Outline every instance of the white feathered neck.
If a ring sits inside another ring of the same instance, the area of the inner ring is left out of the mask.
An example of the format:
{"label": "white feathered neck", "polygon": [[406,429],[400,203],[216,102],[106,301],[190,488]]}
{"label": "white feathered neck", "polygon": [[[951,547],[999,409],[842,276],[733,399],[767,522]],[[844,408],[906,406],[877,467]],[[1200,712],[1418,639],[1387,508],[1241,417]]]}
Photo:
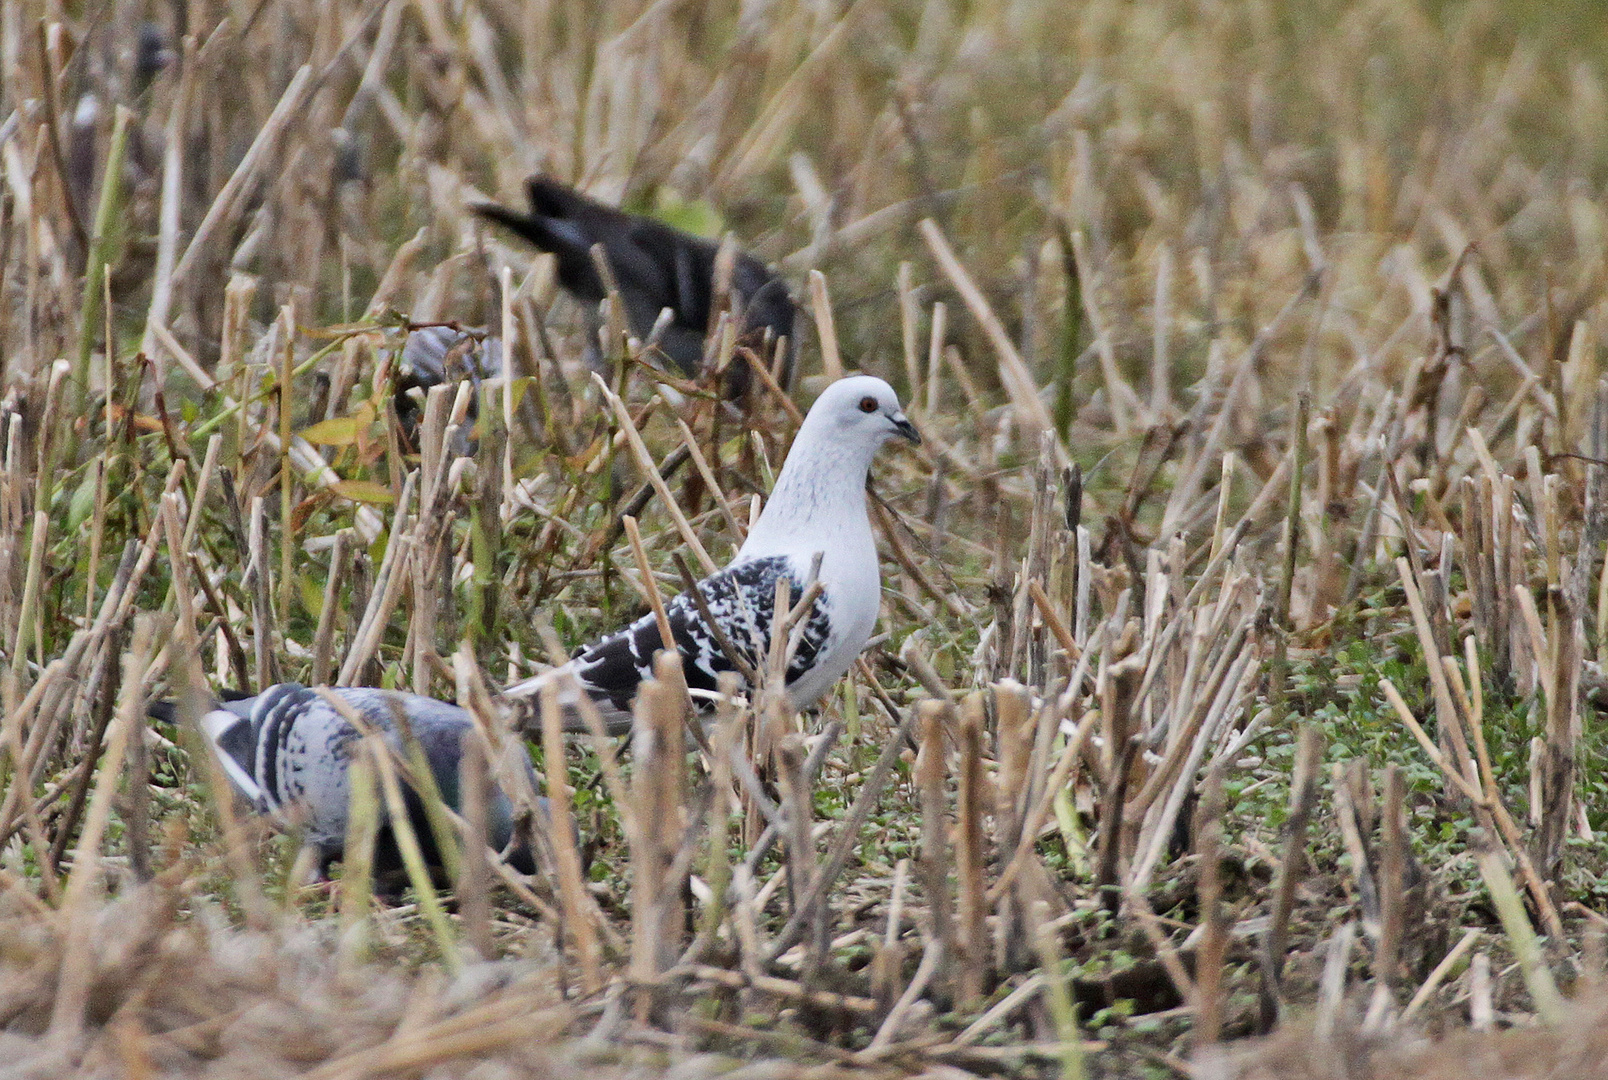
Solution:
{"label": "white feathered neck", "polygon": [[758,521],[739,552],[738,558],[762,557],[768,554],[822,551],[830,553],[835,545],[846,543],[862,544],[871,537],[865,490],[870,465],[886,436],[851,428],[845,431],[830,411],[813,408],[801,426]]}

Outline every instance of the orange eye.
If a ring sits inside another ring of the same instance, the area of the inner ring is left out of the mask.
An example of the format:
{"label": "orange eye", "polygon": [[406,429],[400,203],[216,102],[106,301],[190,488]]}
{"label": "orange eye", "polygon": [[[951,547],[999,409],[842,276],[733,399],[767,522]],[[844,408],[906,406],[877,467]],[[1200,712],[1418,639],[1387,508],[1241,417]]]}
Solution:
{"label": "orange eye", "polygon": [[866,396],[860,400],[859,407],[861,411],[868,414],[876,411],[878,406],[876,399],[870,396]]}

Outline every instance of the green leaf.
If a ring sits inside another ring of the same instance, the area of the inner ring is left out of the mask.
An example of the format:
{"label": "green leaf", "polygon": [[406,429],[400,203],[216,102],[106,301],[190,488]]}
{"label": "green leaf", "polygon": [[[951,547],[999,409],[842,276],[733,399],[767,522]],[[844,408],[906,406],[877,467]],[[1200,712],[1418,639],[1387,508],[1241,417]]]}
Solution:
{"label": "green leaf", "polygon": [[316,423],[300,432],[300,437],[311,443],[322,445],[344,446],[353,444],[357,441],[360,423],[356,416],[344,416],[332,418]]}
{"label": "green leaf", "polygon": [[75,532],[88,520],[93,513],[97,483],[96,470],[92,467],[86,469],[83,479],[71,497],[68,520],[68,532]]}
{"label": "green leaf", "polygon": [[524,397],[534,381],[531,376],[520,376],[512,381],[513,398],[511,408],[516,411],[521,405]]}
{"label": "green leaf", "polygon": [[685,200],[670,189],[660,188],[653,216],[667,224],[702,237],[713,239],[720,235],[724,227],[723,220],[712,204],[706,200]]}
{"label": "green leaf", "polygon": [[321,616],[323,604],[323,593],[319,585],[306,572],[297,576],[302,604],[305,610],[315,620]]}
{"label": "green leaf", "polygon": [[330,490],[343,497],[354,501],[384,505],[388,505],[394,502],[394,494],[388,486],[374,481],[358,480],[342,480],[330,485]]}

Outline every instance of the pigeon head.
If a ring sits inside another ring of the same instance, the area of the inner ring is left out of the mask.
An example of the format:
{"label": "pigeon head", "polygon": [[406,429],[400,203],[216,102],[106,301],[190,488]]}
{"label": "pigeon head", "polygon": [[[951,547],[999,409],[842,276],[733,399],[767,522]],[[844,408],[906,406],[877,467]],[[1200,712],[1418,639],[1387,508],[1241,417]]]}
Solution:
{"label": "pigeon head", "polygon": [[874,376],[858,375],[841,379],[827,386],[810,410],[804,426],[820,431],[821,437],[836,441],[865,441],[876,447],[895,435],[919,444],[922,438],[904,413],[894,390],[883,380]]}

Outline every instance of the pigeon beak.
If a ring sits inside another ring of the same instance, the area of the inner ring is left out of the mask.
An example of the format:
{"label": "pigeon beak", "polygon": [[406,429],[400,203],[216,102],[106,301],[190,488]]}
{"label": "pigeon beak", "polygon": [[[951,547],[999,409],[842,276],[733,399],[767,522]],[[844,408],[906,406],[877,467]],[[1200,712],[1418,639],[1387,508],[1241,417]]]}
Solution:
{"label": "pigeon beak", "polygon": [[910,442],[917,445],[921,444],[922,439],[918,431],[902,412],[893,414],[890,418],[896,433]]}

